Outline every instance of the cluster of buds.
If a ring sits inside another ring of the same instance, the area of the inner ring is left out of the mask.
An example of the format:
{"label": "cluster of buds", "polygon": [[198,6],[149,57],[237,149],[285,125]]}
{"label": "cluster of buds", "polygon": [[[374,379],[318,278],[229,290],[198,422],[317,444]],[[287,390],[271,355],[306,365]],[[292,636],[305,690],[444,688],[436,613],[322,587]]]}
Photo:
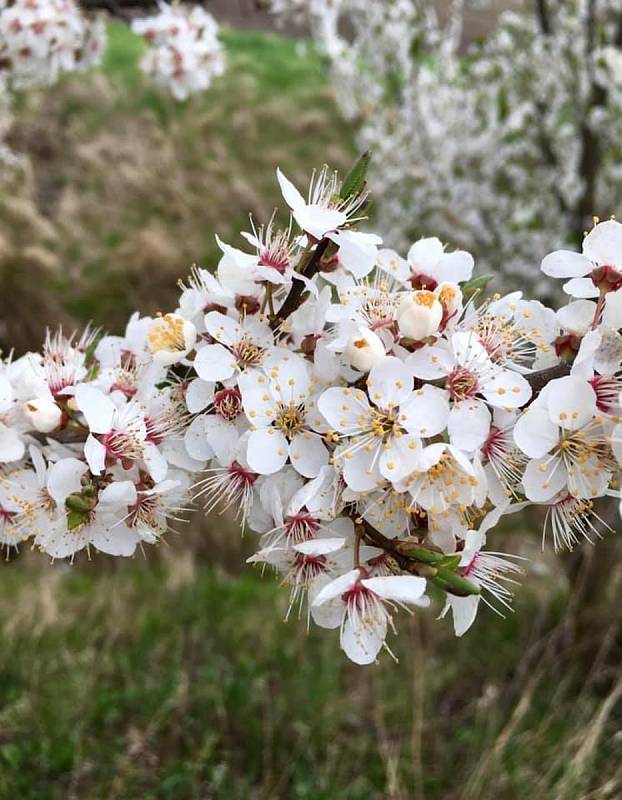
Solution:
{"label": "cluster of buds", "polygon": [[106,40],[104,24],[100,18],[86,15],[73,0],[0,0],[0,74],[4,73],[10,85],[19,89],[53,84],[65,72],[82,71],[100,62]]}
{"label": "cluster of buds", "polygon": [[156,543],[191,500],[210,510],[230,510],[260,537],[251,562],[273,567],[291,591],[289,608],[323,628],[340,628],[342,650],[359,665],[374,662],[393,628],[396,611],[429,606],[429,587],[443,594],[457,634],[462,635],[474,621],[481,600],[501,612],[510,606],[519,566],[516,558],[487,550],[487,537],[502,517],[532,505],[544,507],[545,535],[558,549],[598,535],[604,527],[593,506],[603,496],[621,497],[622,431],[620,408],[622,349],[622,225],[612,220],[596,224],[584,240],[583,255],[559,250],[543,258],[543,273],[565,278],[570,301],[556,311],[516,293],[485,297],[486,278],[473,278],[474,260],[467,251],[450,251],[436,238],[419,239],[402,258],[375,234],[356,229],[365,212],[367,155],[362,157],[343,181],[326,168],[314,175],[306,198],[280,171],[277,175],[291,219],[284,229],[271,222],[242,235],[249,246],[243,251],[217,240],[223,255],[213,271],[196,267],[183,285],[176,311],[153,318],[132,317],[123,336],[48,336],[43,351],[0,364],[0,540],[9,547],[26,540],[54,558],[71,557],[82,548],[129,556],[142,542]]}
{"label": "cluster of buds", "polygon": [[214,77],[221,75],[224,70],[223,48],[218,38],[218,26],[214,18],[200,6],[167,5],[164,1],[160,5],[160,13],[155,16],[136,20],[132,24],[133,31],[144,37],[148,44],[148,49],[141,62],[142,70],[159,86],[167,88],[177,100],[183,100],[193,94],[206,90]]}

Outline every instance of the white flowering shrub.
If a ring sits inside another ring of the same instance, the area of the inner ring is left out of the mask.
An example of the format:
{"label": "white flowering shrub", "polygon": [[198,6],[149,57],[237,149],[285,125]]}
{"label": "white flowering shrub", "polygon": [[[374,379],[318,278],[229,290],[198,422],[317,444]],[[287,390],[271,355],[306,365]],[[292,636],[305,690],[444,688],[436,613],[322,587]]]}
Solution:
{"label": "white flowering shrub", "polygon": [[214,77],[222,75],[224,71],[224,60],[223,49],[218,37],[218,25],[212,16],[199,6],[169,5],[161,2],[159,15],[136,20],[131,24],[134,32],[144,37],[148,44],[148,49],[141,62],[141,68],[157,85],[167,88],[177,100],[183,100],[193,94],[206,90]]}
{"label": "white flowering shrub", "polygon": [[544,288],[533,265],[548,246],[578,245],[593,213],[608,215],[616,210],[622,188],[622,173],[619,152],[622,112],[622,9],[618,0],[559,2],[547,0],[526,4],[520,13],[504,12],[483,42],[464,48],[463,19],[468,6],[488,4],[452,0],[445,23],[438,20],[434,3],[419,0],[271,0],[274,13],[300,15],[309,19],[313,36],[327,56],[336,96],[344,115],[358,122],[360,149],[373,148],[375,155],[370,180],[377,204],[377,227],[397,246],[405,247],[415,232],[426,231],[478,253],[481,266],[503,272],[517,286],[529,281],[538,292]]}
{"label": "white flowering shrub", "polygon": [[402,258],[373,233],[356,230],[368,200],[364,182],[367,158],[363,156],[343,182],[325,168],[313,177],[306,197],[279,171],[278,179],[292,219],[284,229],[273,221],[246,234],[247,251],[218,242],[223,254],[214,273],[196,268],[182,289],[176,311],[152,318],[133,316],[122,336],[48,334],[42,351],[0,362],[0,541],[8,548],[27,542],[54,559],[71,558],[83,549],[130,557],[143,543],[156,544],[194,499],[209,509],[230,510],[260,537],[252,562],[274,567],[290,590],[290,607],[323,628],[339,628],[346,656],[363,665],[376,660],[399,609],[425,608],[431,588],[441,592],[458,636],[471,626],[481,601],[500,612],[508,608],[521,563],[492,551],[487,540],[500,518],[531,505],[545,508],[545,539],[559,549],[597,536],[604,526],[593,504],[606,496],[621,499],[622,225],[612,220],[596,224],[584,241],[582,254],[558,249],[542,260],[543,274],[566,280],[565,289],[575,298],[556,312],[517,293],[484,297],[484,279],[472,279],[473,259],[467,251],[449,250],[436,238],[419,239]]}
{"label": "white flowering shrub", "polygon": [[82,71],[100,62],[106,43],[104,23],[100,18],[86,15],[73,0],[0,0],[0,75],[4,74],[12,86],[19,89],[53,84],[65,72]]}

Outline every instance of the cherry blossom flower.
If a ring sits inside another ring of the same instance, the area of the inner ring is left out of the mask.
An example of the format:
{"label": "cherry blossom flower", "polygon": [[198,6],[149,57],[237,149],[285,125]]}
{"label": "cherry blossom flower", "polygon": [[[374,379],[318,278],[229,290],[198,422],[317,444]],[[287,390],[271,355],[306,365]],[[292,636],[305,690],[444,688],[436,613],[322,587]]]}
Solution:
{"label": "cherry blossom flower", "polygon": [[319,607],[334,601],[333,615],[322,620],[324,627],[340,627],[340,644],[347,656],[356,663],[363,665],[373,663],[383,646],[388,648],[385,642],[389,627],[393,628],[392,616],[389,609],[399,606],[426,606],[429,601],[424,594],[426,587],[425,579],[411,576],[369,577],[363,569],[356,568],[340,576],[323,588],[313,600],[313,607]]}

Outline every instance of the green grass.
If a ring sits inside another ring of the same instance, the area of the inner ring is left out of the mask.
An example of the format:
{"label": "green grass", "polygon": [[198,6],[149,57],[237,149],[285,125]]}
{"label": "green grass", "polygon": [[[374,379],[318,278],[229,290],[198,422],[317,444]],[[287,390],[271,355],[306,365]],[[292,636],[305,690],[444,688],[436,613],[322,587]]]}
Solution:
{"label": "green grass", "polygon": [[[272,579],[248,570],[237,576],[196,563],[190,570],[171,558],[168,566],[138,561],[95,567],[84,560],[73,568],[15,563],[4,566],[0,595],[0,687],[0,798],[28,800],[79,798],[83,800],[192,800],[199,798],[294,800],[373,800],[417,798],[459,799],[574,800],[609,780],[620,789],[620,745],[615,738],[616,720],[606,717],[593,749],[576,761],[608,696],[607,683],[578,668],[586,653],[569,650],[563,634],[563,594],[543,603],[527,591],[515,616],[503,621],[483,610],[477,626],[462,640],[453,639],[448,623],[434,622],[435,612],[400,620],[400,636],[390,641],[401,661],[395,665],[385,652],[379,665],[361,669],[348,664],[339,650],[337,632],[306,631],[303,620],[282,621],[287,598]],[[602,792],[589,797],[619,797]]]}

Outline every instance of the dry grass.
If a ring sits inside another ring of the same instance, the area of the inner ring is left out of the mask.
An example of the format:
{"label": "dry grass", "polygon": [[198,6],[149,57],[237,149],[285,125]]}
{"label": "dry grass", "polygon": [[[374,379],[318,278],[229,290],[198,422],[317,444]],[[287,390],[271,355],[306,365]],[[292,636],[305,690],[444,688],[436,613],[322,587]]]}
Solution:
{"label": "dry grass", "polygon": [[[248,212],[264,222],[280,200],[274,172],[277,163],[296,180],[305,182],[312,167],[327,161],[339,169],[348,166],[352,158],[350,131],[339,120],[317,56],[293,41],[250,33],[229,33],[226,37],[229,67],[225,77],[206,94],[182,104],[151,90],[136,70],[139,42],[122,26],[113,26],[105,70],[85,77],[69,78],[54,89],[21,97],[11,144],[30,159],[29,174],[0,204],[0,284],[2,294],[0,342],[20,349],[36,346],[47,324],[69,316],[119,331],[134,308],[150,313],[175,303],[177,279],[186,276],[192,264],[214,265],[218,254],[214,233],[241,245],[239,231],[248,228]],[[35,316],[37,329],[24,328],[24,318]],[[15,225],[18,213],[28,218]]]}

